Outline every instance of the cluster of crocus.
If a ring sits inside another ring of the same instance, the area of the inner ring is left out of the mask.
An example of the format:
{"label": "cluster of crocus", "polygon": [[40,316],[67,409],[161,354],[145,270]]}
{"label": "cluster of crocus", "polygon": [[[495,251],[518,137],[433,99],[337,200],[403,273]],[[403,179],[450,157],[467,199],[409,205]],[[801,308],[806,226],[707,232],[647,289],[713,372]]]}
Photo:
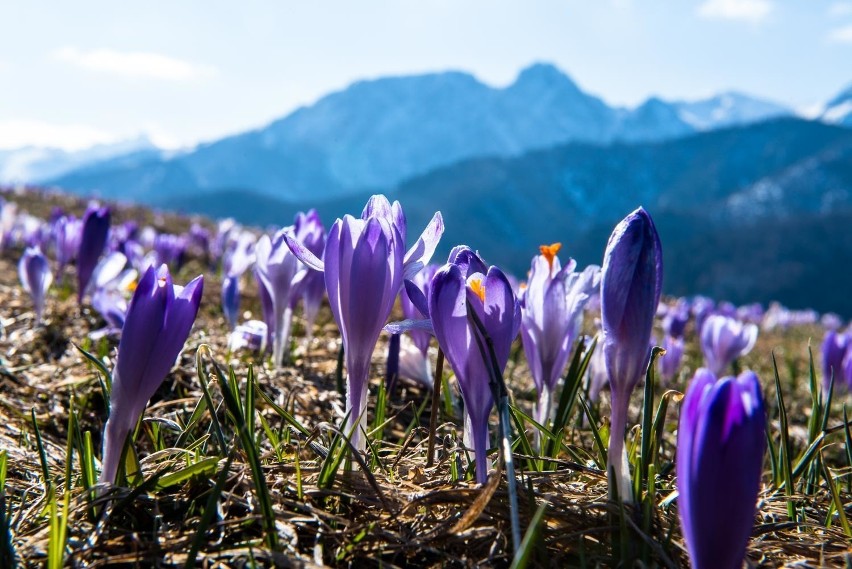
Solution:
{"label": "cluster of crocus", "polygon": [[519,296],[521,312],[521,332],[525,354],[534,380],[538,395],[535,417],[540,424],[546,425],[551,413],[551,401],[559,379],[567,363],[571,349],[580,332],[584,307],[595,288],[599,286],[599,267],[591,266],[581,273],[575,272],[576,262],[570,258],[563,268],[557,255],[562,244],[541,245],[540,254],[533,258],[527,286],[523,288]]}
{"label": "cluster of crocus", "polygon": [[692,567],[699,569],[735,569],[741,567],[754,521],[765,448],[765,412],[758,377],[748,370],[738,376],[719,379],[709,370],[699,369],[688,387],[682,406],[678,431],[676,464],[679,516]]}
{"label": "cluster of crocus", "polygon": [[[429,298],[428,311],[437,341],[455,373],[464,403],[465,439],[473,447],[476,461],[476,480],[481,483],[487,480],[488,419],[494,403],[493,392],[493,374],[502,374],[508,360],[511,346],[520,325],[520,308],[508,279],[498,267],[487,267],[473,251],[466,247],[456,247],[451,253],[447,264],[437,270],[432,280],[432,290]],[[486,340],[469,315],[471,311],[475,313],[491,340],[496,361],[492,359]]]}
{"label": "cluster of crocus", "polygon": [[371,357],[380,333],[388,318],[404,278],[410,278],[428,263],[443,232],[443,221],[439,212],[435,215],[415,244],[405,252],[406,221],[401,205],[396,201],[392,206],[385,196],[376,195],[369,200],[363,211],[360,220],[348,215],[336,220],[329,232],[321,260],[290,232],[283,234],[293,253],[309,267],[323,272],[332,313],[341,332],[345,354],[347,375],[346,410],[348,416],[346,430],[350,435],[353,446],[360,451],[367,447],[363,431],[366,424],[366,399]]}
{"label": "cluster of crocus", "polygon": [[601,308],[604,356],[611,389],[611,428],[607,466],[611,492],[617,489],[619,497],[626,501],[633,501],[624,439],[630,395],[643,376],[649,361],[651,332],[661,293],[663,262],[660,240],[651,217],[642,207],[630,214],[616,226],[607,244],[603,263],[601,281]]}
{"label": "cluster of crocus", "polygon": [[20,281],[24,290],[31,296],[37,323],[41,322],[44,310],[46,294],[53,281],[53,274],[47,259],[38,247],[28,247],[19,262],[18,267]]}
{"label": "cluster of crocus", "polygon": [[713,373],[719,375],[725,372],[734,360],[750,352],[756,341],[758,334],[758,329],[756,325],[751,323],[745,324],[733,317],[721,314],[714,314],[707,317],[702,326],[700,334],[700,343],[707,367]]}
{"label": "cluster of crocus", "polygon": [[173,284],[167,267],[163,265],[158,270],[150,266],[140,280],[129,305],[118,350],[117,361],[114,369],[110,397],[110,414],[104,429],[101,482],[114,483],[125,442],[138,421],[145,407],[174,364],[187,338],[198,311],[203,289],[203,277],[199,276],[184,287]]}

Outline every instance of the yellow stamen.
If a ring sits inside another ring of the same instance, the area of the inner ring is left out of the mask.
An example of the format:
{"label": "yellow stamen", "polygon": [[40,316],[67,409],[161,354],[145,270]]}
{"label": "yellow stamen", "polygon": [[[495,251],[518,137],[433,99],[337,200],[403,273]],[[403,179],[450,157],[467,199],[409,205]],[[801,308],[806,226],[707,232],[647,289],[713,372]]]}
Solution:
{"label": "yellow stamen", "polygon": [[480,299],[484,304],[485,300],[485,287],[480,278],[471,280],[469,285],[471,289]]}
{"label": "yellow stamen", "polygon": [[562,246],[560,242],[556,242],[549,245],[540,245],[540,251],[541,255],[545,257],[548,262],[552,271],[553,265],[553,261]]}

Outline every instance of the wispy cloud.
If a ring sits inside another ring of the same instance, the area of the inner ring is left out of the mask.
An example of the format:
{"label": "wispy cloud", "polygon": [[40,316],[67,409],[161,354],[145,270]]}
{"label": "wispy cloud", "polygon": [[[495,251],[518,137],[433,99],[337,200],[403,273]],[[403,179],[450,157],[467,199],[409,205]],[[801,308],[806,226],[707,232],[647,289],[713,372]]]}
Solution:
{"label": "wispy cloud", "polygon": [[212,77],[218,75],[218,70],[213,66],[194,63],[157,53],[120,51],[109,49],[82,50],[72,46],[66,46],[54,51],[53,58],[86,69],[131,78],[181,81],[187,81]]}
{"label": "wispy cloud", "polygon": [[706,0],[697,9],[698,14],[701,18],[740,21],[751,23],[759,23],[765,20],[774,8],[771,0]]}
{"label": "wispy cloud", "polygon": [[839,1],[831,4],[828,9],[828,15],[834,17],[843,17],[852,15],[852,2],[846,1]]}
{"label": "wispy cloud", "polygon": [[852,44],[852,24],[851,24],[836,28],[830,31],[827,37],[828,41],[832,43],[848,44]]}
{"label": "wispy cloud", "polygon": [[98,144],[115,142],[116,138],[113,134],[91,126],[79,124],[58,124],[35,120],[15,119],[0,121],[0,149],[10,149],[28,146],[59,148],[67,150],[79,150]]}

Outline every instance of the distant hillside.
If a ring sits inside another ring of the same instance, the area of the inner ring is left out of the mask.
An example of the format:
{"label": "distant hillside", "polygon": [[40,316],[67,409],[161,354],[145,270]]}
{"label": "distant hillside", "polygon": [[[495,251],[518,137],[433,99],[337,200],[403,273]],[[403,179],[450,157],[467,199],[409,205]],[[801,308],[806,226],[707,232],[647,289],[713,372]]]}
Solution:
{"label": "distant hillside", "polygon": [[585,92],[557,67],[538,63],[520,72],[515,82],[504,88],[492,88],[466,73],[451,72],[360,81],[264,127],[209,143],[184,154],[122,164],[110,162],[56,176],[50,182],[69,191],[147,202],[238,187],[285,200],[332,198],[354,193],[365,187],[390,188],[414,176],[461,161],[483,156],[510,157],[572,141],[601,144],[623,141],[661,141],[723,126],[756,122],[786,111],[782,107],[743,96],[715,98],[691,103],[668,103],[655,97],[634,110],[613,107]]}
{"label": "distant hillside", "polygon": [[[600,262],[608,234],[619,219],[640,204],[649,209],[657,222],[664,242],[667,292],[682,294],[704,293],[738,302],[777,299],[790,305],[842,311],[852,317],[852,299],[838,283],[845,281],[852,262],[852,130],[794,119],[784,119],[751,126],[710,132],[663,143],[622,144],[609,147],[574,143],[513,158],[486,158],[467,161],[403,182],[390,195],[402,202],[412,227],[421,228],[436,209],[443,213],[447,228],[439,258],[454,244],[466,243],[480,250],[487,259],[523,276],[539,244],[562,241],[564,254],[577,258],[583,264]],[[160,205],[219,215],[234,215],[246,222],[288,224],[296,210],[317,206],[327,222],[344,213],[359,213],[370,191],[325,202],[310,199],[283,201],[239,190],[198,200],[171,198]]]}

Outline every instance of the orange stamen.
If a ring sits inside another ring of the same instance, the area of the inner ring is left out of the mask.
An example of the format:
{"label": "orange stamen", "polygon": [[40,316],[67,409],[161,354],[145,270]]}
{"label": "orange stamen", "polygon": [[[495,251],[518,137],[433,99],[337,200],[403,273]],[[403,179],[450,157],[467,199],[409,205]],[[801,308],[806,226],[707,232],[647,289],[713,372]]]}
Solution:
{"label": "orange stamen", "polygon": [[473,292],[478,296],[483,303],[485,302],[485,287],[481,280],[482,279],[474,279],[470,281],[470,287]]}
{"label": "orange stamen", "polygon": [[553,265],[553,261],[562,246],[560,242],[556,242],[549,245],[540,245],[540,251],[541,255],[545,257],[548,262],[552,271]]}

